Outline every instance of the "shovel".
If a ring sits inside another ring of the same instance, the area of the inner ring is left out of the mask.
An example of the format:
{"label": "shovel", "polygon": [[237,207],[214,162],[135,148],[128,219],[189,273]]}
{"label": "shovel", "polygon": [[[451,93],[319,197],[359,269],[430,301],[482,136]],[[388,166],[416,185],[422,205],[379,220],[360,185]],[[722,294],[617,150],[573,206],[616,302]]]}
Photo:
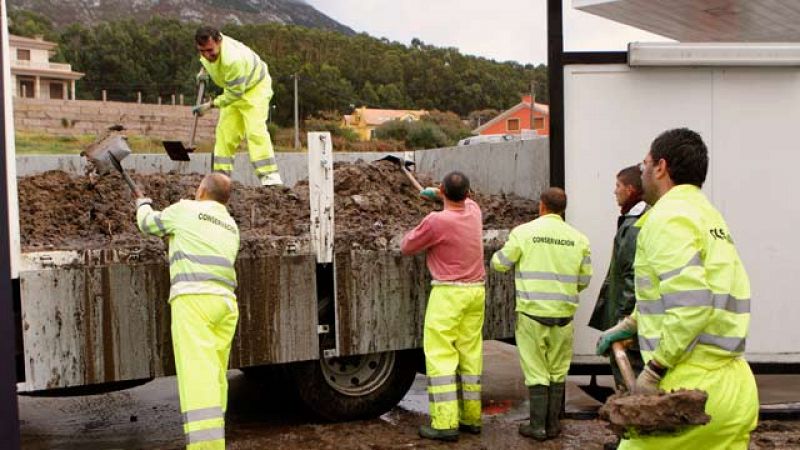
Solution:
{"label": "shovel", "polygon": [[374,161],[388,161],[396,165],[403,173],[409,180],[412,184],[418,191],[422,191],[423,188],[413,175],[409,172],[408,167],[415,165],[413,161],[405,160],[393,155],[389,155]]}
{"label": "shovel", "polygon": [[80,154],[91,161],[99,175],[105,175],[114,170],[120,173],[128,186],[135,195],[139,196],[139,191],[134,182],[125,171],[120,162],[132,153],[127,141],[126,136],[118,131],[112,130],[99,140],[91,145]]}
{"label": "shovel", "polygon": [[[184,146],[183,141],[164,141],[162,142],[165,149],[171,160],[178,161],[189,161],[190,159],[188,153],[194,152],[195,148],[195,142],[196,132],[199,119],[199,115],[195,113],[193,125],[188,146]],[[198,87],[196,105],[202,104],[205,86],[205,82],[199,82]]]}
{"label": "shovel", "polygon": [[612,352],[625,384],[629,392],[634,392],[636,381],[636,377],[626,353],[627,343],[631,343],[631,340],[626,340],[624,341],[616,341],[612,343]]}

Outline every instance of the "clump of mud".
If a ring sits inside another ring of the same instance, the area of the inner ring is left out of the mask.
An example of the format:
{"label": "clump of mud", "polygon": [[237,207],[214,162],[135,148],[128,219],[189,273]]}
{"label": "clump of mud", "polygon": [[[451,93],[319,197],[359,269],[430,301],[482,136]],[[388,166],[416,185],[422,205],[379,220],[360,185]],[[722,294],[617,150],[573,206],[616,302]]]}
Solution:
{"label": "clump of mud", "polygon": [[680,389],[672,392],[642,395],[632,394],[616,394],[609,397],[599,411],[600,418],[610,423],[610,427],[615,434],[622,436],[632,430],[641,435],[667,433],[674,432],[689,426],[706,424],[710,421],[711,417],[705,413],[705,404],[708,396],[706,392],[699,390],[690,390]]}
{"label": "clump of mud", "polygon": [[[160,238],[143,237],[136,228],[133,198],[119,174],[74,176],[61,171],[51,171],[18,179],[22,251],[73,250],[122,247],[163,248]],[[412,228],[428,213],[441,208],[441,204],[422,199],[398,169],[389,162],[360,162],[336,164],[334,172],[336,245],[339,250],[352,247],[371,248],[386,248],[391,241]],[[309,225],[308,181],[301,181],[293,188],[263,188],[235,183],[228,208],[240,228],[243,251],[281,253],[288,241],[308,235]],[[153,202],[154,209],[162,209],[182,199],[192,199],[203,175],[170,172],[161,174],[130,174],[136,183]],[[474,197],[483,210],[485,229],[508,229],[535,218],[537,202],[514,195],[484,195],[476,192]],[[422,174],[417,176],[423,185],[432,185],[431,177]]]}

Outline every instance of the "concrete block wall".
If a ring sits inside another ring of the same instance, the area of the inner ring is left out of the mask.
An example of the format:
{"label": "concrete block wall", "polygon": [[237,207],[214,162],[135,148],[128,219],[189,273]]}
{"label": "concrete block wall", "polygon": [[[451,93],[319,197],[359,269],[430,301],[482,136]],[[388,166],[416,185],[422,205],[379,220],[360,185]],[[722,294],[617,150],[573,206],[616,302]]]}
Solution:
{"label": "concrete block wall", "polygon": [[[191,106],[146,104],[106,101],[33,99],[17,97],[13,99],[15,130],[23,132],[40,133],[62,136],[71,136],[85,134],[96,134],[115,124],[121,124],[125,126],[129,135],[140,135],[162,140],[179,140],[188,141],[193,121]],[[208,141],[213,140],[219,110],[213,110],[198,120],[197,141]]]}
{"label": "concrete block wall", "polygon": [[[540,193],[549,186],[549,141],[545,138],[532,140],[415,151],[414,156],[418,171],[428,173],[439,179],[449,171],[460,170],[470,178],[472,186],[480,191],[488,193],[513,193],[528,198],[537,198]],[[191,155],[191,162],[175,162],[163,154],[132,154],[121,163],[127,169],[142,173],[157,173],[175,170],[181,173],[203,173],[210,170],[211,155],[207,153]],[[70,173],[83,174],[87,162],[79,155],[42,156],[36,155],[17,156],[17,176],[26,176],[50,170],[62,170]],[[284,183],[291,186],[298,181],[308,177],[308,153],[278,152],[276,158]],[[239,153],[235,159],[233,179],[247,185],[257,185],[258,181],[253,172],[247,154]],[[370,161],[384,157],[384,153],[366,152],[334,152],[334,161]],[[399,157],[403,157],[403,153],[394,153]]]}

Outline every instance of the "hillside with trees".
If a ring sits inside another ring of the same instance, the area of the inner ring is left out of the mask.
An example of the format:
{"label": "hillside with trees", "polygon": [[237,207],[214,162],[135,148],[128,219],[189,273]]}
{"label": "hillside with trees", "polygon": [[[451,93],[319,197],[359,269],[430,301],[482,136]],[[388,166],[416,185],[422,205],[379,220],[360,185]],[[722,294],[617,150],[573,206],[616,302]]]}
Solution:
{"label": "hillside with trees", "polygon": [[[375,38],[365,34],[347,35],[332,31],[279,24],[227,25],[222,31],[248,45],[259,53],[268,64],[273,81],[274,124],[285,126],[292,123],[294,75],[298,77],[301,118],[339,117],[358,106],[395,109],[422,109],[452,112],[462,119],[487,120],[487,116],[517,104],[521,94],[529,92],[531,80],[535,82],[538,101],[547,102],[546,67],[502,62],[462,54],[457,49],[434,47],[416,39],[409,45]],[[145,102],[155,103],[159,97],[166,100],[173,94],[183,94],[189,103],[195,95],[194,76],[200,66],[193,40],[196,25],[172,19],[153,18],[145,22],[126,20],[101,23],[92,27],[76,24],[56,30],[47,19],[30,12],[15,11],[11,17],[11,33],[29,36],[39,34],[59,43],[55,60],[67,61],[77,70],[87,75],[77,83],[77,97],[83,99],[100,99],[104,89],[109,100],[134,101],[140,91]]]}

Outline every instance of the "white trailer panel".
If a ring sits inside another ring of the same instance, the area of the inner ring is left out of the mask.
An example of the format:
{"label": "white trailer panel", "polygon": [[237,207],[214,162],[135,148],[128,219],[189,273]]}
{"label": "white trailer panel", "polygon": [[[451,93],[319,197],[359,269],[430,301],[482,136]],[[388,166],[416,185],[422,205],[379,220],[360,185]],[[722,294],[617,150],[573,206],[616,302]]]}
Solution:
{"label": "white trailer panel", "polygon": [[[794,199],[796,169],[800,161],[795,133],[800,122],[800,69],[771,67],[723,68],[704,67],[680,68],[659,67],[631,68],[625,65],[576,65],[565,67],[565,184],[569,197],[568,220],[588,235],[592,243],[595,278],[582,299],[576,319],[578,325],[586,325],[607,268],[618,210],[612,193],[616,173],[623,167],[642,161],[654,137],[668,128],[685,126],[700,132],[709,148],[711,162],[705,192],[725,216],[751,279],[752,291],[752,321],[746,356],[752,362],[800,362],[800,327],[795,323],[800,314],[800,302],[796,301],[794,283],[800,264],[800,203]],[[598,333],[584,326],[577,326],[576,362],[590,360]]]}

